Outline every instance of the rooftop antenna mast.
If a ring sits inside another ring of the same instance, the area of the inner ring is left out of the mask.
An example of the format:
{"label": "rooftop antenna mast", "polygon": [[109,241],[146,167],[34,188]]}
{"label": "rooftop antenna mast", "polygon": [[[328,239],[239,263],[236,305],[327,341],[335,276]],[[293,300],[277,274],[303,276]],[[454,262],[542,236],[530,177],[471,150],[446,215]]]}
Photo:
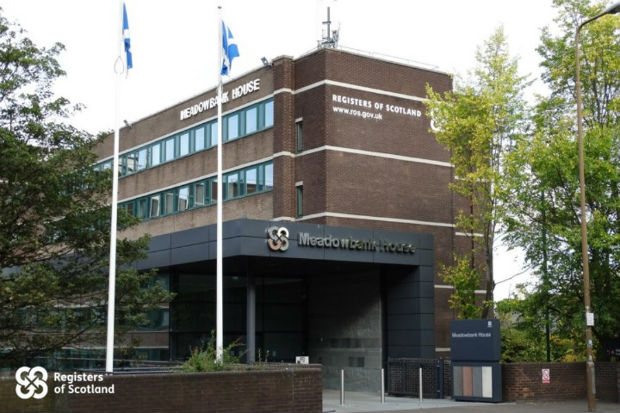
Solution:
{"label": "rooftop antenna mast", "polygon": [[318,48],[336,48],[338,44],[339,30],[331,30],[330,7],[327,7],[327,20],[321,23],[326,26],[326,31],[323,32],[323,37],[321,41],[319,41]]}

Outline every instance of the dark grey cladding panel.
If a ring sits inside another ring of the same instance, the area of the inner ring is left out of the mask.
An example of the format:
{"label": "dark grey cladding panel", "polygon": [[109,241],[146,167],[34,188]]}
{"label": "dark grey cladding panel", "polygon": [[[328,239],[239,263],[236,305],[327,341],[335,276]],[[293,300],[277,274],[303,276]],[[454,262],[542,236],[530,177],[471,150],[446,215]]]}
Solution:
{"label": "dark grey cladding panel", "polygon": [[411,243],[420,248],[420,234],[416,233],[411,233],[397,232],[381,230],[373,230],[374,238],[378,240],[388,240],[394,242],[402,242]]}
{"label": "dark grey cladding panel", "polygon": [[420,265],[432,265],[434,261],[434,250],[422,249],[418,249],[416,252],[419,258],[419,261]]}
{"label": "dark grey cladding panel", "polygon": [[[356,228],[332,227],[316,224],[265,221],[245,219],[239,219],[223,223],[224,256],[229,257],[239,255],[342,261],[384,263],[393,264],[433,266],[433,250],[426,249],[429,244],[432,248],[432,236],[425,234],[382,231]],[[216,224],[177,232],[152,238],[149,249],[150,253],[194,245],[198,247],[178,251],[174,256],[174,263],[188,262],[199,255],[195,251],[201,249],[198,245],[206,243],[207,259],[216,259]],[[337,247],[299,246],[300,232],[311,237],[354,240],[376,242],[377,247],[375,252],[366,248],[356,249]],[[273,226],[286,228],[289,233],[289,248],[285,251],[271,251],[267,245],[267,229]],[[416,247],[415,253],[391,252],[380,251],[382,241],[410,244]],[[161,259],[157,259],[157,264],[149,258],[147,266],[159,266]]]}
{"label": "dark grey cladding panel", "polygon": [[[241,252],[244,239],[239,237],[232,238],[223,238],[223,257],[230,257],[242,255]],[[207,244],[208,255],[209,259],[215,260],[217,257],[217,244],[215,240],[210,240]]]}
{"label": "dark grey cladding panel", "polygon": [[197,228],[193,228],[177,232],[170,234],[171,240],[170,247],[174,248],[196,244],[204,242],[208,239],[208,227],[199,227]]}
{"label": "dark grey cladding panel", "polygon": [[289,239],[289,246],[288,250],[284,251],[270,251],[265,242],[265,250],[269,252],[269,257],[294,258],[300,258],[321,260],[325,260],[325,249],[323,248],[302,247],[298,246],[297,233],[295,235],[295,239]]}
{"label": "dark grey cladding panel", "polygon": [[166,267],[170,265],[170,249],[164,249],[166,250],[154,251],[149,251],[146,259],[137,262],[137,269],[143,270],[141,269],[157,268]]}
{"label": "dark grey cladding panel", "polygon": [[390,330],[410,330],[413,328],[430,330],[434,330],[434,315],[430,313],[421,314],[407,314],[387,315],[387,322]]}
{"label": "dark grey cladding panel", "polygon": [[[422,358],[426,352],[423,346],[392,346],[388,344],[388,352],[391,358]],[[434,349],[434,345],[432,348]]]}
{"label": "dark grey cladding panel", "polygon": [[418,275],[421,282],[429,282],[434,283],[434,276],[433,267],[429,266],[420,266],[418,271],[419,271]]}
{"label": "dark grey cladding panel", "polygon": [[247,256],[266,256],[265,252],[269,250],[267,244],[267,240],[266,235],[263,237],[256,237],[244,236],[241,240],[239,248],[240,248],[240,255]]}
{"label": "dark grey cladding panel", "polygon": [[164,234],[166,235],[161,235],[150,238],[149,242],[148,251],[155,251],[166,250],[170,248],[171,244],[171,234]]}
{"label": "dark grey cladding panel", "polygon": [[420,265],[421,261],[420,260],[420,250],[417,248],[414,254],[408,253],[390,252],[376,251],[374,254],[374,258],[373,262],[377,263],[386,264],[414,265]]}
{"label": "dark grey cladding panel", "polygon": [[[228,221],[223,224],[223,238],[246,237],[266,238],[266,229],[270,226],[268,221],[264,221],[245,219],[236,219],[238,220]],[[210,240],[216,240],[216,226],[212,225],[213,230],[210,234]]]}
{"label": "dark grey cladding panel", "polygon": [[434,302],[433,298],[395,298],[391,297],[388,301],[388,313],[392,315],[417,313],[420,314],[428,314],[434,312]]}
{"label": "dark grey cladding panel", "polygon": [[[420,352],[420,358],[436,358],[435,345],[433,344],[434,345],[422,346],[421,345]],[[430,335],[434,335],[433,331],[428,333]]]}
{"label": "dark grey cladding panel", "polygon": [[419,235],[418,233],[419,239],[419,248],[433,250],[434,238],[432,234],[420,233]]}
{"label": "dark grey cladding panel", "polygon": [[286,227],[289,231],[290,239],[297,242],[298,238],[298,234],[301,232],[307,232],[315,236],[324,236],[326,235],[325,231],[326,227],[324,225],[316,224],[301,223],[281,222],[275,222],[261,221],[265,224],[269,224],[269,226],[281,226]]}
{"label": "dark grey cladding panel", "polygon": [[[362,262],[374,262],[374,251],[355,250],[339,248],[329,248],[327,247],[324,249],[325,253],[325,259],[330,260]],[[373,239],[373,231],[365,229],[333,227],[334,228],[324,228],[324,236],[330,236],[339,241],[343,239],[348,240],[355,239],[353,240],[372,241]],[[310,231],[311,237],[313,235]]]}
{"label": "dark grey cladding panel", "polygon": [[409,298],[393,299],[390,297],[388,304],[388,311],[390,315],[409,314],[434,314],[434,298]]}
{"label": "dark grey cladding panel", "polygon": [[396,283],[391,286],[389,293],[389,299],[409,298],[430,297],[434,296],[434,282],[421,282],[413,281],[409,282]]}
{"label": "dark grey cladding panel", "polygon": [[387,303],[388,309],[388,313],[393,315],[402,314],[408,314],[414,312],[413,309],[418,299],[416,298],[395,298],[391,295]]}
{"label": "dark grey cladding panel", "polygon": [[387,341],[390,346],[417,346],[434,345],[434,332],[431,330],[393,330],[388,332],[388,337]]}
{"label": "dark grey cladding panel", "polygon": [[208,243],[200,243],[198,244],[191,245],[175,248],[170,251],[170,264],[173,265],[189,263],[194,262],[204,261],[209,259]]}

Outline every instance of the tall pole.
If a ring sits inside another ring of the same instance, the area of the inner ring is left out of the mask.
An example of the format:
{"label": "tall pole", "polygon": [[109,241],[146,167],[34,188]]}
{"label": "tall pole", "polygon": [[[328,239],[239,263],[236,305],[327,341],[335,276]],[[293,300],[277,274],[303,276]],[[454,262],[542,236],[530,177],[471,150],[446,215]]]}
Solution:
{"label": "tall pole", "polygon": [[118,185],[119,165],[119,134],[120,112],[120,95],[121,77],[125,70],[124,64],[122,59],[123,47],[123,10],[122,1],[119,1],[118,9],[120,13],[117,44],[118,46],[118,56],[114,64],[115,78],[115,90],[114,129],[113,170],[111,212],[110,235],[109,270],[108,299],[107,328],[106,356],[106,373],[113,373],[114,347],[115,301],[116,267],[117,220]]}
{"label": "tall pole", "polygon": [[585,177],[584,154],[584,142],[582,122],[583,115],[582,110],[582,91],[580,75],[580,31],[587,24],[594,21],[603,16],[609,14],[617,14],[620,10],[620,1],[607,8],[603,13],[602,13],[581,23],[578,27],[575,34],[575,63],[576,81],[577,119],[579,162],[580,203],[582,246],[583,275],[584,293],[584,302],[586,321],[586,379],[588,406],[588,411],[592,412],[596,410],[595,369],[593,359],[592,327],[594,322],[594,316],[591,310],[589,266],[587,234],[587,222],[585,202]]}
{"label": "tall pole", "polygon": [[218,74],[217,122],[217,194],[216,213],[217,217],[216,242],[216,361],[222,363],[223,347],[223,248],[222,244],[223,240],[222,219],[223,212],[222,177],[222,106],[222,74],[223,46],[222,41],[223,37],[222,26],[222,8],[218,5],[218,11],[219,19],[218,30],[219,34],[218,39],[219,61],[217,68]]}
{"label": "tall pole", "polygon": [[579,45],[581,28],[592,19],[583,23],[578,27],[575,37],[576,59],[576,86],[577,108],[577,120],[579,164],[580,202],[581,234],[584,295],[584,302],[586,318],[586,329],[585,333],[586,343],[586,383],[587,389],[588,411],[592,412],[596,410],[596,395],[594,379],[595,373],[592,352],[592,330],[588,319],[588,315],[591,311],[588,246],[587,235],[587,222],[585,202],[585,178],[584,155],[584,143],[582,123],[582,104],[580,72],[580,52]]}

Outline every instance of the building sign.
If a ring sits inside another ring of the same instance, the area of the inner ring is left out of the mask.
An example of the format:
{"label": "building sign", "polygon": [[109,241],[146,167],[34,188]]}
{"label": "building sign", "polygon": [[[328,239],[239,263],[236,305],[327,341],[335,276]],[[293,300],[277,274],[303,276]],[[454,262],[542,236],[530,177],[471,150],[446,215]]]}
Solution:
{"label": "building sign", "polygon": [[[260,79],[258,78],[236,87],[231,90],[222,91],[222,103],[226,103],[233,100],[237,99],[260,90]],[[180,111],[180,120],[185,120],[217,106],[218,96],[217,98],[217,92],[215,95]]]}
{"label": "building sign", "polygon": [[545,384],[549,384],[550,382],[550,369],[546,368],[548,369],[542,369],[541,373],[542,375],[542,383]]}
{"label": "building sign", "polygon": [[[314,236],[307,232],[298,232],[297,247],[326,248],[356,251],[379,252],[410,254],[415,254],[417,248],[410,243],[402,242],[395,242],[390,240],[358,239],[351,237],[335,237],[331,235],[323,236]],[[287,250],[289,246],[289,231],[284,227],[273,226],[267,229],[267,243],[270,250],[283,252]]]}
{"label": "building sign", "polygon": [[499,361],[501,357],[501,341],[500,324],[498,320],[493,319],[489,320],[484,319],[482,320],[455,320],[451,322],[451,355],[453,360],[462,361]]}
{"label": "building sign", "polygon": [[307,356],[296,356],[296,364],[309,364],[309,357]]}
{"label": "building sign", "polygon": [[267,243],[270,250],[283,252],[287,250],[289,246],[289,231],[284,227],[278,227],[275,226],[268,228],[267,233],[268,238]]}
{"label": "building sign", "polygon": [[310,247],[344,249],[360,251],[368,251],[375,252],[375,251],[410,254],[414,254],[417,248],[409,243],[405,243],[393,242],[389,240],[382,240],[378,241],[371,239],[361,240],[350,237],[346,238],[340,238],[330,235],[322,237],[312,236],[308,233],[300,232],[298,238],[298,246],[303,247]]}
{"label": "building sign", "polygon": [[383,102],[357,98],[349,96],[336,94],[332,94],[332,106],[333,112],[365,119],[374,120],[383,120],[384,113],[389,113],[407,117],[418,118],[422,118],[422,111],[416,108],[389,104]]}

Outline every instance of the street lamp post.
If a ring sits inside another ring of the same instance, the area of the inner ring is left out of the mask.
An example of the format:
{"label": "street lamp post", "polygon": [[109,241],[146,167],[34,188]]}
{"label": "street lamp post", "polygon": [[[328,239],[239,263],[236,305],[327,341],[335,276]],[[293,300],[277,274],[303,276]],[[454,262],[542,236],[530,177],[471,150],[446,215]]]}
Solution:
{"label": "street lamp post", "polygon": [[587,354],[586,367],[586,379],[588,406],[588,411],[592,412],[596,410],[595,372],[593,358],[592,338],[593,314],[591,311],[589,268],[585,198],[584,143],[582,124],[582,98],[580,74],[580,51],[579,47],[580,39],[580,31],[585,25],[596,20],[601,17],[608,14],[616,14],[620,12],[620,2],[617,2],[600,14],[581,23],[578,27],[575,34],[576,100],[577,98],[577,129],[578,135],[579,169],[581,220],[582,250],[584,294],[584,302],[586,317],[586,350]]}

